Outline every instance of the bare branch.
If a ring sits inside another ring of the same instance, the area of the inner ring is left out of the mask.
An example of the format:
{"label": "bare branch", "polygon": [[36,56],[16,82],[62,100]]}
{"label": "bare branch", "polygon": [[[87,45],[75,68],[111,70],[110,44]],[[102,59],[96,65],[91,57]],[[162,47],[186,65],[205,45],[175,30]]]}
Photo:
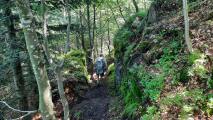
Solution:
{"label": "bare branch", "polygon": [[26,114],[18,118],[12,119],[10,120],[21,120],[25,117],[31,114],[36,112],[37,111],[32,111],[30,112],[29,112]]}
{"label": "bare branch", "polygon": [[29,114],[37,112],[37,110],[29,111],[24,111],[16,109],[7,104],[5,101],[0,101],[0,103],[4,104],[5,105],[10,109],[16,112],[25,113],[31,113]]}

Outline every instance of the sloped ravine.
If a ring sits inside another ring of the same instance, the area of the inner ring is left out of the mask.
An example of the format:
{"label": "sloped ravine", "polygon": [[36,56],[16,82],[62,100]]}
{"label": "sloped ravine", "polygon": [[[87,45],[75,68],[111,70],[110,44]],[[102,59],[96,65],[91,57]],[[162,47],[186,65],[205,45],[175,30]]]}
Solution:
{"label": "sloped ravine", "polygon": [[[156,120],[160,119],[165,120],[174,120],[179,119],[183,120],[192,119],[212,120],[213,118],[212,106],[213,100],[213,76],[213,69],[212,62],[213,58],[212,35],[213,37],[212,27],[213,15],[212,17],[213,0],[189,0],[190,37],[192,41],[194,52],[190,54],[187,49],[184,39],[184,22],[182,12],[182,0],[176,0],[172,1],[168,0],[156,0],[150,7],[148,13],[140,12],[130,17],[124,25],[117,33],[114,38],[116,66],[116,73],[119,73],[120,78],[116,77],[116,81],[120,86],[121,99],[124,103],[121,114],[126,118],[130,120],[140,119],[145,120]],[[139,16],[142,20],[138,19]]]}

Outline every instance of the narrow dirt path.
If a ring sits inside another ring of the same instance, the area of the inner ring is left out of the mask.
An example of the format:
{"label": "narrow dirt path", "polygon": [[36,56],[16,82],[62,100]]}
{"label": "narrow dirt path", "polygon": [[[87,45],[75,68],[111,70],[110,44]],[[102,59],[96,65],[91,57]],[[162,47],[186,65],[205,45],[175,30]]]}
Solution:
{"label": "narrow dirt path", "polygon": [[84,97],[86,99],[82,100],[79,104],[74,105],[72,109],[72,113],[74,114],[74,119],[77,120],[108,120],[107,115],[111,98],[109,94],[109,91],[106,85],[99,85],[92,88],[86,93]]}

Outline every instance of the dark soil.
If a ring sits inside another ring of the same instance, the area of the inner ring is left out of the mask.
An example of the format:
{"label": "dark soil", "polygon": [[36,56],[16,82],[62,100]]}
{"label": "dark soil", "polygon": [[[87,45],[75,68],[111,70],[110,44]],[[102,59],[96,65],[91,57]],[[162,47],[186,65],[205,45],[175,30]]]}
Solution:
{"label": "dark soil", "polygon": [[98,85],[88,90],[84,96],[85,99],[84,99],[77,104],[72,107],[72,120],[108,120],[107,115],[109,108],[110,101],[111,97],[110,97],[108,89],[106,85]]}

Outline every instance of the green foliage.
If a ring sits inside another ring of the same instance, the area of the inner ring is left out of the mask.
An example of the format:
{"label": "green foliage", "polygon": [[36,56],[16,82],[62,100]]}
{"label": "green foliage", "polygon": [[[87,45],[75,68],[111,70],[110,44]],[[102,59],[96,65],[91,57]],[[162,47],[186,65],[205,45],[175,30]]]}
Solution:
{"label": "green foliage", "polygon": [[82,111],[77,111],[79,112],[74,113],[74,118],[78,120],[79,120],[82,113]]}
{"label": "green foliage", "polygon": [[205,59],[206,57],[205,55],[198,52],[194,52],[196,53],[192,53],[189,58],[189,61],[192,65],[189,71],[189,75],[192,76],[198,75],[199,76],[204,79],[208,79],[209,77],[208,73],[209,73],[205,66],[205,63],[208,61]]}
{"label": "green foliage", "polygon": [[201,54],[202,55],[199,51],[195,51],[189,55],[188,60],[189,64],[192,65],[194,64],[197,59],[201,58]]}
{"label": "green foliage", "polygon": [[[122,52],[127,51],[126,56],[128,55],[127,52],[128,54],[131,50],[129,49],[133,48],[133,45],[128,46],[130,45],[128,44],[130,40],[130,39],[134,34],[131,30],[131,26],[133,22],[136,18],[137,17],[141,17],[143,19],[146,15],[147,13],[145,11],[141,11],[132,16],[130,16],[123,26],[123,27],[119,29],[117,33],[115,35],[114,39],[115,55],[116,56],[122,56],[121,53],[121,52],[124,53]],[[139,27],[140,29],[142,28],[140,27]],[[118,54],[119,52],[119,55]]]}
{"label": "green foliage", "polygon": [[[135,17],[140,17],[142,20],[147,14],[147,12],[145,11],[139,11],[139,12],[129,17],[124,26],[126,27],[130,27],[135,19],[137,18]],[[141,22],[142,22],[142,21],[141,20]]]}
{"label": "green foliage", "polygon": [[126,114],[128,118],[134,119],[136,115],[137,110],[139,105],[139,103],[135,101],[136,102],[131,102],[130,104],[126,104],[125,108],[122,114],[125,116]]}
{"label": "green foliage", "polygon": [[113,88],[114,84],[115,80],[114,82],[115,78],[115,66],[113,62],[112,65],[111,63],[108,67],[108,71],[107,69],[108,73],[108,80],[107,78],[108,86],[111,88]]}
{"label": "green foliage", "polygon": [[139,108],[141,101],[140,99],[142,96],[141,92],[138,86],[137,87],[137,82],[134,80],[136,80],[134,70],[130,69],[132,70],[129,70],[126,76],[125,76],[121,86],[120,89],[121,94],[123,97],[124,102],[125,106],[123,111],[123,115],[133,119],[136,116],[137,112],[136,112]]}
{"label": "green foliage", "polygon": [[181,110],[179,116],[182,119],[186,119],[192,115],[195,110],[201,109],[205,110],[205,103],[206,97],[203,93],[203,90],[199,89],[194,89],[194,90],[179,92],[181,93],[172,94],[167,96],[167,97],[162,99],[160,104],[164,106],[176,106],[180,108]]}
{"label": "green foliage", "polygon": [[114,40],[115,54],[116,56],[117,54],[116,53],[118,53],[123,52],[128,45],[128,41],[133,34],[128,28],[124,28],[120,30],[119,30],[117,34],[115,36]]}
{"label": "green foliage", "polygon": [[[141,103],[145,103],[145,101],[150,99],[151,100],[154,102],[159,98],[161,90],[162,89],[164,84],[163,85],[164,78],[162,77],[164,76],[151,74],[147,72],[146,71],[143,66],[138,66],[134,65],[130,70],[129,68],[128,74],[123,78],[125,78],[123,83],[122,84],[120,89],[123,97],[124,97],[125,106],[124,113],[125,113],[129,116],[127,117],[134,117],[136,114],[135,110],[139,110],[141,108],[140,105]],[[143,92],[141,91],[141,87],[143,87]],[[130,113],[127,113],[127,111],[131,111]],[[137,105],[139,106],[136,106]],[[131,110],[130,109],[131,107]]]}
{"label": "green foliage", "polygon": [[160,119],[160,115],[158,111],[158,108],[155,106],[151,106],[147,108],[146,112],[141,118],[141,120],[159,120]]}
{"label": "green foliage", "polygon": [[213,81],[212,77],[210,78],[208,78],[207,83],[209,89],[213,89]]}
{"label": "green foliage", "polygon": [[150,49],[151,45],[152,44],[148,41],[143,41],[137,45],[135,49],[135,50],[139,50],[141,53],[145,53],[146,51]]}
{"label": "green foliage", "polygon": [[213,114],[213,98],[210,98],[208,102],[207,103],[207,112],[209,116],[212,116]]}
{"label": "green foliage", "polygon": [[139,76],[136,76],[140,79],[140,83],[143,87],[143,95],[142,99],[147,100],[145,99],[149,99],[153,101],[154,102],[159,98],[161,91],[164,85],[164,76],[161,74],[153,74],[146,72],[147,71],[143,68],[145,67],[139,66],[140,67],[136,66],[135,67],[135,71],[139,72],[136,74]]}
{"label": "green foliage", "polygon": [[194,113],[192,112],[198,109],[205,109],[205,105],[202,104],[205,103],[206,97],[203,93],[203,90],[201,89],[192,89],[194,90],[187,91],[183,91],[179,93],[169,95],[161,100],[160,104],[164,106],[176,106],[180,108],[181,108],[180,118],[183,119],[185,119],[190,116],[190,115]]}
{"label": "green foliage", "polygon": [[132,44],[128,46],[125,51],[123,59],[124,59],[124,60],[125,65],[128,61],[133,51],[133,49],[135,46],[135,44]]}
{"label": "green foliage", "polygon": [[86,68],[86,63],[85,56],[84,52],[83,52],[80,50],[72,50],[65,55],[64,56],[64,61],[65,59],[64,66],[64,75],[67,77],[72,76],[76,78],[78,78],[78,80],[84,80],[82,81],[86,80],[87,73]]}

